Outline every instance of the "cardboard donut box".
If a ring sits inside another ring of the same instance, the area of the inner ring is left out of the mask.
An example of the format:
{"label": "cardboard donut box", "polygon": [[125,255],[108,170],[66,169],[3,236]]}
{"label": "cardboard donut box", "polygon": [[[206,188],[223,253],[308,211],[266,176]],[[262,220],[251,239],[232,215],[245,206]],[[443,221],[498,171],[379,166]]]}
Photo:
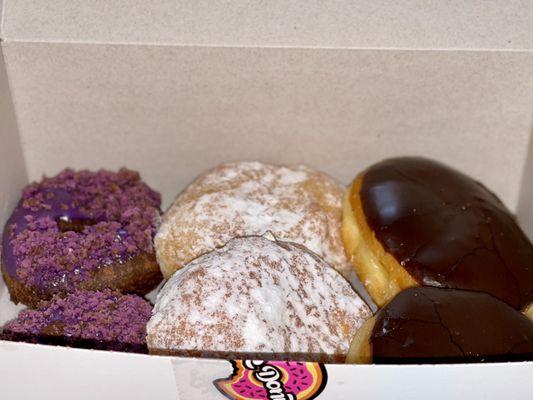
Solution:
{"label": "cardboard donut box", "polygon": [[[161,192],[165,209],[177,193],[199,173],[221,162],[233,160],[258,160],[275,163],[304,163],[327,172],[346,184],[365,166],[395,155],[422,155],[441,160],[481,180],[502,198],[529,236],[533,237],[533,148],[531,144],[533,105],[533,7],[519,1],[428,2],[347,1],[325,2],[265,2],[154,1],[88,2],[81,0],[0,0],[0,226],[4,225],[26,183],[56,173],[64,167],[116,169],[123,165],[140,171],[145,181]],[[229,377],[234,367],[229,361],[155,356],[77,349],[1,341],[0,346],[0,399],[223,399],[214,382]],[[513,363],[433,365],[319,365],[320,385],[318,399],[523,399],[530,398],[533,362]],[[11,303],[4,283],[0,281],[0,324],[14,317],[21,308]],[[249,363],[244,366],[252,370],[260,364]]]}

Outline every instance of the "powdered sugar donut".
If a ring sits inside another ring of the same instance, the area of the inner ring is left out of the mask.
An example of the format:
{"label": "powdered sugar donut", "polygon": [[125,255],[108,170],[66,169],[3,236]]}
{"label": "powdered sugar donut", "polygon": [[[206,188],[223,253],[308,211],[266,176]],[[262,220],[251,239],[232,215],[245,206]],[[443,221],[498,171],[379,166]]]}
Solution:
{"label": "powdered sugar donut", "polygon": [[151,318],[147,326],[147,342],[150,353],[233,358],[284,359],[335,362],[344,362],[351,338],[371,313],[369,309],[344,278],[321,259],[300,245],[255,236],[233,239],[225,246],[198,258],[173,275],[159,293]]}
{"label": "powdered sugar donut", "polygon": [[329,176],[302,166],[289,167],[269,165],[256,162],[240,162],[220,165],[199,177],[179,195],[165,215],[154,241],[159,264],[166,278],[195,258],[225,244],[234,237],[263,234],[270,230],[276,238],[301,244],[322,257],[332,266],[348,278],[353,271],[345,255],[341,237],[341,205],[343,188]]}

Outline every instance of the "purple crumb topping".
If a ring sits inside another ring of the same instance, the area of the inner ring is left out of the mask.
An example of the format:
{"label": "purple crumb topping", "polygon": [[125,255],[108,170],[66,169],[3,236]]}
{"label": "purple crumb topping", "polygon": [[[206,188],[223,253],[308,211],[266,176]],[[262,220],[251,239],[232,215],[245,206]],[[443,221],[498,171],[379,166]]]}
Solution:
{"label": "purple crumb topping", "polygon": [[21,311],[16,319],[6,324],[3,330],[7,338],[23,337],[38,341],[41,336],[51,336],[60,337],[67,344],[75,345],[79,343],[91,344],[91,347],[115,350],[123,350],[140,349],[145,347],[146,325],[151,315],[152,305],[137,295],[124,295],[107,289],[99,292],[77,290],[63,299],[57,295],[50,301],[42,302],[38,309],[34,310],[29,309]]}
{"label": "purple crumb topping", "polygon": [[8,273],[25,284],[56,292],[64,290],[71,291],[100,267],[125,262],[141,253],[154,254],[152,243],[159,217],[160,195],[141,181],[138,173],[125,169],[114,172],[103,170],[97,172],[83,171],[75,172],[67,168],[54,178],[44,178],[41,182],[28,185],[23,191],[22,198],[9,220],[4,231],[2,246],[2,260]]}

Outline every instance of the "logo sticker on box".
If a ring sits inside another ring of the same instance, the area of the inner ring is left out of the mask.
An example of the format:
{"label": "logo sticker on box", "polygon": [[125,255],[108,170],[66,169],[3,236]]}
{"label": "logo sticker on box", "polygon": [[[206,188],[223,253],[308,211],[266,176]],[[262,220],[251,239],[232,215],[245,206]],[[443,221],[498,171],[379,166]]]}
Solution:
{"label": "logo sticker on box", "polygon": [[327,381],[327,374],[324,365],[320,363],[305,362],[268,361],[248,360],[231,361],[233,372],[230,377],[215,380],[213,384],[227,398],[233,400],[308,400],[315,399],[323,390]]}

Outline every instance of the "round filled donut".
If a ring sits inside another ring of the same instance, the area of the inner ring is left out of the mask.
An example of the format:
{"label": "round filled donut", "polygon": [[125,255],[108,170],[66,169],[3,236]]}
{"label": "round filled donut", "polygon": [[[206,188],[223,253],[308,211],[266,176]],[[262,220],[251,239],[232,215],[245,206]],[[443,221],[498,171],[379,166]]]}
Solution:
{"label": "round filled donut", "polygon": [[152,316],[147,326],[147,343],[150,353],[155,354],[241,359],[283,359],[313,361],[344,362],[352,337],[365,320],[371,316],[370,310],[345,279],[315,254],[297,244],[270,240],[264,237],[244,237],[231,240],[223,247],[199,257],[174,274],[159,292]]}
{"label": "round filled donut", "polygon": [[150,317],[152,308],[151,304],[141,297],[134,295],[124,295],[107,289],[100,291],[89,291],[77,290],[68,294],[65,298],[55,295],[51,300],[41,302],[36,309],[27,309],[20,312],[16,319],[9,322],[3,327],[1,338],[13,341],[22,341],[34,343],[62,345],[95,349],[146,353],[146,324]]}
{"label": "round filled donut", "polygon": [[163,274],[167,278],[195,258],[225,244],[234,237],[265,234],[270,231],[277,239],[290,241],[301,244],[317,254],[346,277],[353,275],[353,270],[345,255],[341,237],[342,193],[344,188],[327,175],[303,166],[288,167],[264,164],[259,162],[239,162],[220,165],[200,176],[177,197],[174,203],[164,215],[154,241],[158,260]]}
{"label": "round filled donut", "polygon": [[103,170],[92,172],[84,170],[76,172],[68,169],[55,176],[29,185],[23,190],[22,197],[7,222],[3,233],[1,267],[3,276],[13,301],[35,306],[42,300],[47,300],[56,294],[65,294],[78,289],[97,290],[108,288],[125,293],[145,294],[152,289],[163,279],[157,264],[152,241],[160,218],[160,195],[141,181],[138,173],[125,169],[114,172]]}
{"label": "round filled donut", "polygon": [[431,287],[413,287],[401,292],[388,303],[373,317],[368,319],[353,339],[347,359],[348,363],[402,364],[407,363],[449,363],[519,361],[533,360],[533,322],[521,313],[503,302],[486,293],[452,289],[443,289]]}
{"label": "round filled donut", "polygon": [[533,300],[533,246],[517,224],[513,216],[496,196],[479,182],[455,170],[437,162],[422,158],[408,157],[388,159],[370,167],[359,175],[345,193],[343,204],[343,239],[346,251],[356,270],[359,277],[375,302],[381,307],[403,289],[419,285],[480,291],[489,293],[517,309],[531,314],[530,304]]}

